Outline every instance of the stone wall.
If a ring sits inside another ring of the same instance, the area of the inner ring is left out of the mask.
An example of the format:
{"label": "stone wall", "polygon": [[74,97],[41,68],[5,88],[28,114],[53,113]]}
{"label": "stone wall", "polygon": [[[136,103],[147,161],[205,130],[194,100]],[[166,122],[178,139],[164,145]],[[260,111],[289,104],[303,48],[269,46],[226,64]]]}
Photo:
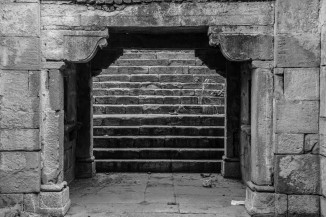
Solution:
{"label": "stone wall", "polygon": [[[248,118],[242,119],[242,141],[247,144],[251,136],[251,144],[243,147],[243,162],[250,161],[250,168],[242,167],[245,174],[250,171],[250,176],[244,177],[248,182],[246,206],[250,214],[261,216],[267,215],[288,216],[326,216],[326,170],[325,137],[326,133],[325,88],[326,61],[325,56],[325,20],[326,5],[325,0],[278,0],[274,2],[205,2],[201,3],[185,2],[138,4],[112,8],[120,11],[103,10],[95,5],[96,1],[80,4],[45,1],[40,4],[38,0],[5,0],[0,3],[0,118],[0,212],[30,212],[62,216],[70,205],[69,190],[66,186],[64,171],[64,63],[59,61],[84,63],[90,61],[98,48],[105,46],[109,28],[162,27],[184,28],[209,26],[209,38],[211,46],[219,46],[226,57],[232,60],[252,60],[251,89],[251,124],[248,128]],[[92,163],[91,148],[88,148],[83,160],[87,159],[91,174]],[[71,167],[66,163],[66,175]],[[244,103],[241,112],[246,112]],[[66,155],[71,149],[66,147]],[[249,94],[242,89],[244,95]]]}
{"label": "stone wall", "polygon": [[34,0],[20,1],[13,1],[9,0],[0,2],[0,21],[1,25],[0,32],[0,175],[0,214],[5,213],[15,213],[31,209],[29,201],[40,192],[41,184],[41,152],[39,115],[39,102],[40,72],[41,66],[40,59],[40,6],[38,2]]}

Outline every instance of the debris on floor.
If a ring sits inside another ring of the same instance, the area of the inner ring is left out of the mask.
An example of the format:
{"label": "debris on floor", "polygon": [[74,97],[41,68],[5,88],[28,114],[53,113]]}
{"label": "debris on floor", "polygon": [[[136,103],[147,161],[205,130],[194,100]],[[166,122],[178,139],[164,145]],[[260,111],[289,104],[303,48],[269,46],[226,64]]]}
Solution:
{"label": "debris on floor", "polygon": [[245,201],[240,201],[232,200],[231,203],[231,205],[235,206],[244,205],[245,205]]}
{"label": "debris on floor", "polygon": [[203,187],[208,188],[212,188],[212,179],[205,179],[207,180],[203,180]]}

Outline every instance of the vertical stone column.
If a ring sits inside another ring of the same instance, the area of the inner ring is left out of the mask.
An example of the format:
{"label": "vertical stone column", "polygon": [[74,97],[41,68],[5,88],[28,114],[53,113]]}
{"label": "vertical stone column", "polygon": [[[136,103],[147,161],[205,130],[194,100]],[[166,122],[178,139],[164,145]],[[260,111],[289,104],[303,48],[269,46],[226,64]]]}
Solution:
{"label": "vertical stone column", "polygon": [[[275,189],[276,193],[285,197],[287,204],[287,212],[288,216],[319,216],[320,212],[320,158],[318,153],[319,113],[320,53],[320,37],[319,22],[320,0],[281,0],[277,1],[276,10],[275,37],[275,68],[274,72],[275,88],[275,96],[274,100],[275,112],[274,116],[275,126],[275,157],[274,180]],[[300,11],[300,16],[294,15]]]}
{"label": "vertical stone column", "polygon": [[77,134],[76,157],[76,177],[85,178],[92,177],[95,173],[95,165],[93,153],[93,123],[92,90],[92,78],[90,64],[77,64],[77,85],[78,91],[77,114],[77,119],[81,125],[79,129]]}
{"label": "vertical stone column", "polygon": [[41,119],[41,139],[42,151],[41,190],[40,194],[30,198],[28,204],[29,211],[48,215],[63,216],[67,211],[70,205],[69,190],[65,181],[63,181],[64,169],[64,92],[63,73],[62,71],[65,66],[64,62],[44,62],[40,77]]}
{"label": "vertical stone column", "polygon": [[320,19],[321,41],[321,57],[320,80],[320,106],[319,129],[319,136],[320,152],[319,150],[320,158],[320,171],[321,193],[320,200],[321,216],[326,217],[326,0],[320,0]]}
{"label": "vertical stone column", "polygon": [[226,100],[227,102],[225,107],[226,109],[225,113],[226,115],[226,135],[225,154],[223,157],[222,171],[222,175],[226,178],[241,178],[240,161],[240,107],[239,105],[241,100],[240,99],[241,76],[240,69],[240,64],[235,62],[227,62],[227,69],[226,76],[227,74],[226,83]]}

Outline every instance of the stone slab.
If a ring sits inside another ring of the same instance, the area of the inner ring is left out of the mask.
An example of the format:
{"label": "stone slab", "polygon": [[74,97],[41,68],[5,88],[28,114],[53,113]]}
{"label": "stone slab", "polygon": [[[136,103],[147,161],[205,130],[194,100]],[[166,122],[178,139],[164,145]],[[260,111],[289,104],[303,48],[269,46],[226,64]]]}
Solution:
{"label": "stone slab", "polygon": [[0,191],[3,193],[17,193],[40,192],[40,156],[39,152],[0,152],[0,174],[1,172],[0,181]]}
{"label": "stone slab", "polygon": [[5,4],[1,4],[0,15],[0,24],[1,22],[0,36],[39,36],[40,32],[40,11],[39,4],[35,3],[28,3],[30,4],[22,3],[9,3]]}
{"label": "stone slab", "polygon": [[288,198],[288,216],[291,217],[316,217],[320,216],[319,211],[320,213],[320,206],[319,208],[320,203],[319,201],[320,197],[317,195],[289,195]]}
{"label": "stone slab", "polygon": [[320,116],[322,117],[326,117],[326,67],[321,67],[320,70]]}
{"label": "stone slab", "polygon": [[304,33],[300,34],[280,34],[276,35],[275,40],[275,66],[278,67],[319,67],[320,63],[320,34],[311,34]]}
{"label": "stone slab", "polygon": [[284,69],[284,91],[285,99],[288,100],[319,100],[319,68],[292,68],[288,69]]}
{"label": "stone slab", "polygon": [[326,198],[322,196],[321,195],[320,199],[321,217],[326,217]]}
{"label": "stone slab", "polygon": [[302,134],[276,134],[276,153],[279,154],[297,154],[302,152],[303,151],[304,141],[304,135]]}
{"label": "stone slab", "polygon": [[[319,33],[319,0],[299,0],[301,1],[293,0],[288,0],[284,1],[278,1],[276,4],[276,23],[277,33],[315,33],[313,34]],[[300,16],[297,15],[300,14]]]}
{"label": "stone slab", "polygon": [[36,70],[40,69],[40,39],[36,37],[0,37],[0,69],[11,69],[32,70]]}
{"label": "stone slab", "polygon": [[320,132],[319,135],[320,135],[319,140],[319,147],[320,151],[319,149],[320,154],[326,157],[326,118],[320,118],[319,121]]}
{"label": "stone slab", "polygon": [[318,125],[319,105],[318,101],[284,101],[286,102],[276,101],[276,133],[318,133]]}
{"label": "stone slab", "polygon": [[304,140],[304,153],[320,154],[319,153],[319,134],[306,134]]}
{"label": "stone slab", "polygon": [[46,18],[47,22],[50,23],[50,18],[55,19],[57,23],[61,23],[60,19],[64,19],[66,16],[73,17],[77,14],[81,14],[81,23],[85,26],[139,26],[143,27],[148,26],[177,26],[212,25],[216,24],[221,25],[272,25],[274,21],[274,3],[270,2],[252,2],[227,4],[218,2],[207,2],[203,3],[185,3],[181,4],[171,3],[157,3],[137,5],[132,5],[118,12],[107,12],[99,10],[87,10],[87,6],[63,5],[55,5],[46,4],[42,5],[42,19]]}
{"label": "stone slab", "polygon": [[251,181],[258,185],[269,185],[272,183],[271,176],[272,172],[273,150],[272,132],[273,96],[273,74],[271,70],[263,69],[257,69],[253,70],[252,79],[252,96],[251,109],[252,107],[251,116]]}
{"label": "stone slab", "polygon": [[17,150],[26,151],[37,151],[41,148],[39,140],[39,130],[37,129],[4,129],[0,131],[0,151],[19,151]]}
{"label": "stone slab", "polygon": [[280,155],[276,156],[275,167],[275,186],[276,192],[286,194],[318,194],[320,189],[319,173],[320,169],[319,162],[319,155],[304,154],[306,155]]}
{"label": "stone slab", "polygon": [[247,212],[251,215],[256,216],[273,215],[275,212],[275,198],[274,193],[270,193],[258,192],[253,191],[249,188],[247,188],[246,193],[246,197],[245,206],[247,210]]}
{"label": "stone slab", "polygon": [[324,156],[320,156],[320,168],[321,168],[320,175],[321,181],[320,179],[321,183],[321,195],[325,197],[326,197],[326,157]]}

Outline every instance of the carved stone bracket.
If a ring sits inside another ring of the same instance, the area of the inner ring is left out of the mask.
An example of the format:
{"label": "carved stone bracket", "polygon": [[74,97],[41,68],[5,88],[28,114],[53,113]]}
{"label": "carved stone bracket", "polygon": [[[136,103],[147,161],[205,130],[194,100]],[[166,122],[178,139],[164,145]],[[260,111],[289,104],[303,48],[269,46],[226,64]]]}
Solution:
{"label": "carved stone bracket", "polygon": [[108,45],[107,41],[108,35],[107,31],[105,32],[99,32],[99,35],[93,34],[90,35],[86,33],[88,32],[83,32],[80,34],[64,35],[64,60],[69,62],[76,63],[86,63],[90,61],[95,55],[99,49],[102,49]]}
{"label": "carved stone bracket", "polygon": [[244,61],[257,60],[273,60],[273,37],[272,33],[273,27],[254,27],[236,26],[232,27],[218,26],[213,26],[209,28],[208,34],[210,46],[219,47],[221,51],[225,58],[231,61],[240,62]]}

